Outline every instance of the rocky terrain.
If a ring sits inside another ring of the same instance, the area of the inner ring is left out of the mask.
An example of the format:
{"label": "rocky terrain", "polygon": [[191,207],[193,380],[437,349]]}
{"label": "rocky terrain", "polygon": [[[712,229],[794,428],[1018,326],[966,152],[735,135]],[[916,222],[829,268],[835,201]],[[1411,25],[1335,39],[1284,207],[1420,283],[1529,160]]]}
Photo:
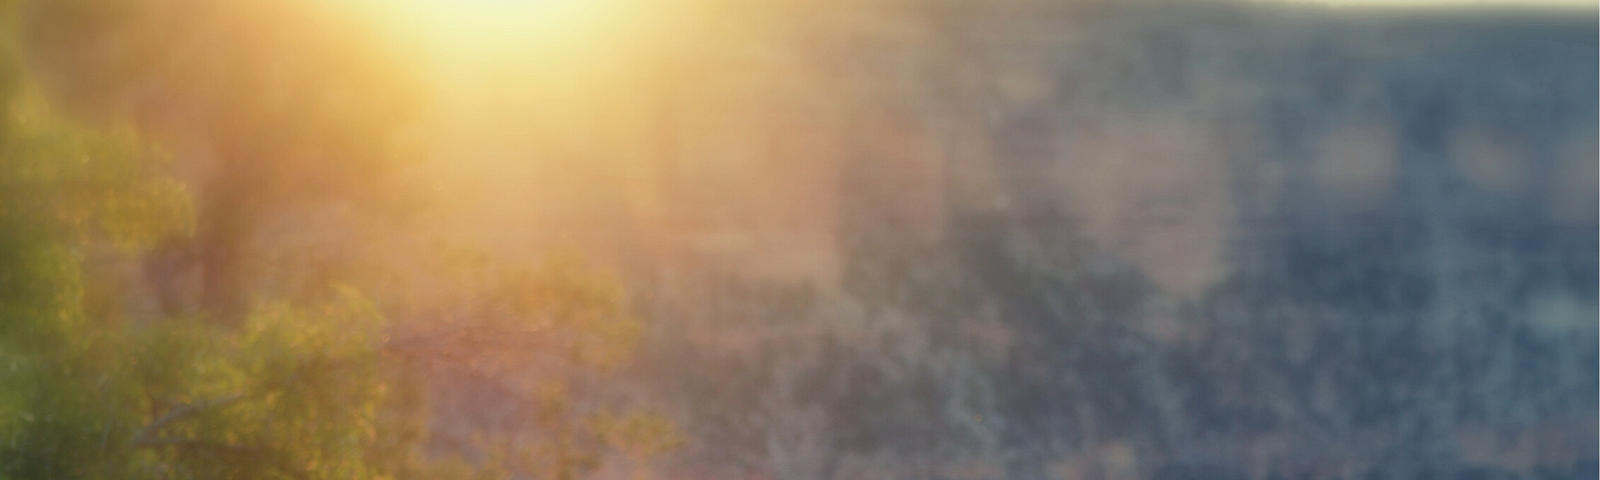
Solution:
{"label": "rocky terrain", "polygon": [[760,2],[707,7],[666,41],[632,45],[607,75],[527,73],[495,115],[462,112],[440,158],[464,157],[519,172],[499,182],[447,184],[464,214],[460,230],[506,253],[546,244],[578,245],[626,273],[636,306],[652,326],[637,365],[623,373],[668,407],[691,434],[690,447],[658,472],[676,478],[872,479],[1357,478],[1595,478],[1600,378],[1597,296],[1597,21],[1593,11],[1341,9],[1309,5],[1013,1]]}

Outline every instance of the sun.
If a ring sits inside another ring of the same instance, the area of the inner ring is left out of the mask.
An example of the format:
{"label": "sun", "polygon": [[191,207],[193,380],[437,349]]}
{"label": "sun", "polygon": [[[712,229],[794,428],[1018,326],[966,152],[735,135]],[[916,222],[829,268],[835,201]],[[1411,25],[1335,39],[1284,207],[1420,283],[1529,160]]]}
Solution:
{"label": "sun", "polygon": [[414,16],[419,24],[444,41],[473,44],[510,44],[523,47],[533,47],[549,43],[568,44],[593,39],[604,31],[618,26],[607,24],[619,20],[621,1],[617,0],[393,0],[402,13]]}
{"label": "sun", "polygon": [[603,43],[617,41],[639,27],[640,0],[329,0],[358,6],[393,22],[412,39],[450,55],[497,54],[581,54]]}

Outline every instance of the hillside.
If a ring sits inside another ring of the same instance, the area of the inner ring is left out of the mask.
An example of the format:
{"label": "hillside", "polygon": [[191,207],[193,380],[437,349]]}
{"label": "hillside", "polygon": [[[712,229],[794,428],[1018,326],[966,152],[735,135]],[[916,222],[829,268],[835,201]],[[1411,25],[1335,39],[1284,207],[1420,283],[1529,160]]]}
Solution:
{"label": "hillside", "polygon": [[545,242],[585,244],[630,273],[641,307],[654,326],[634,378],[654,387],[693,433],[692,449],[669,469],[686,478],[1594,478],[1597,416],[1596,25],[1593,12],[1330,10],[1322,7],[1215,4],[868,2],[834,8],[767,5],[706,13],[700,35],[651,52],[655,69],[589,94],[610,101],[583,116],[542,117],[531,94],[524,125],[601,125],[605,134],[524,136],[537,149],[525,178],[552,188],[511,188],[484,203],[525,205],[514,220],[481,225],[506,246]]}

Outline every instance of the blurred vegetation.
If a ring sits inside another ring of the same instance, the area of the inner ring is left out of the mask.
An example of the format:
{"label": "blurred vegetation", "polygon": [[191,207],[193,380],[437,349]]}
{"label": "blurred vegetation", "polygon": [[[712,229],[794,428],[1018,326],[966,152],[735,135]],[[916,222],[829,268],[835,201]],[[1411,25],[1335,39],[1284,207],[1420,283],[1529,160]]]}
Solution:
{"label": "blurred vegetation", "polygon": [[[555,259],[534,270],[506,271],[482,263],[442,261],[441,278],[463,279],[449,303],[404,306],[436,315],[395,316],[400,300],[325,281],[318,296],[279,295],[257,289],[272,278],[296,275],[289,269],[246,271],[262,223],[306,211],[303,204],[328,198],[369,199],[385,196],[382,171],[404,156],[391,141],[419,93],[394,63],[342,23],[302,2],[72,1],[0,3],[0,324],[0,479],[159,478],[315,479],[336,478],[575,478],[613,451],[640,462],[680,443],[671,422],[617,403],[586,401],[569,384],[579,370],[594,384],[629,357],[639,324],[628,314],[618,285],[575,261]],[[480,382],[471,392],[530,406],[538,421],[478,434],[475,442],[439,448],[433,412],[439,372]],[[203,292],[187,296],[172,278],[150,277],[119,282],[90,262],[144,262],[148,272],[199,270]],[[100,304],[153,292],[165,308],[152,319]],[[46,101],[47,91],[70,100],[67,115]],[[556,357],[556,365],[534,364],[534,357]],[[187,264],[162,270],[161,262]]]}
{"label": "blurred vegetation", "polygon": [[[336,205],[348,205],[368,213],[400,213],[392,176],[414,153],[417,142],[407,142],[402,128],[414,119],[426,93],[413,69],[380,29],[327,2],[305,1],[70,0],[57,2],[29,2],[23,10],[29,57],[54,95],[84,118],[132,123],[143,135],[181,153],[176,171],[192,189],[198,217],[194,236],[168,238],[150,261],[161,264],[151,279],[167,314],[205,313],[215,323],[236,324],[243,319],[257,279],[269,274],[251,263],[256,236],[270,223]],[[205,279],[190,292],[176,286],[177,278],[193,271]]]}

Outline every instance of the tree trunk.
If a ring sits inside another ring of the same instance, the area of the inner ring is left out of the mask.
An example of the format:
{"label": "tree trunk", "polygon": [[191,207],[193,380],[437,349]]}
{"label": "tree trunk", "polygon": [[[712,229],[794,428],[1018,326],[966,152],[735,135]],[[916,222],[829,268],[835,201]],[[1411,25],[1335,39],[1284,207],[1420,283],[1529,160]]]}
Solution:
{"label": "tree trunk", "polygon": [[194,253],[199,265],[202,282],[198,303],[199,311],[212,323],[232,327],[240,325],[248,307],[245,296],[248,289],[247,259],[250,241],[260,219],[260,211],[257,200],[268,181],[251,167],[254,162],[236,155],[232,161],[225,164],[217,179],[208,188],[199,209],[199,228]]}

